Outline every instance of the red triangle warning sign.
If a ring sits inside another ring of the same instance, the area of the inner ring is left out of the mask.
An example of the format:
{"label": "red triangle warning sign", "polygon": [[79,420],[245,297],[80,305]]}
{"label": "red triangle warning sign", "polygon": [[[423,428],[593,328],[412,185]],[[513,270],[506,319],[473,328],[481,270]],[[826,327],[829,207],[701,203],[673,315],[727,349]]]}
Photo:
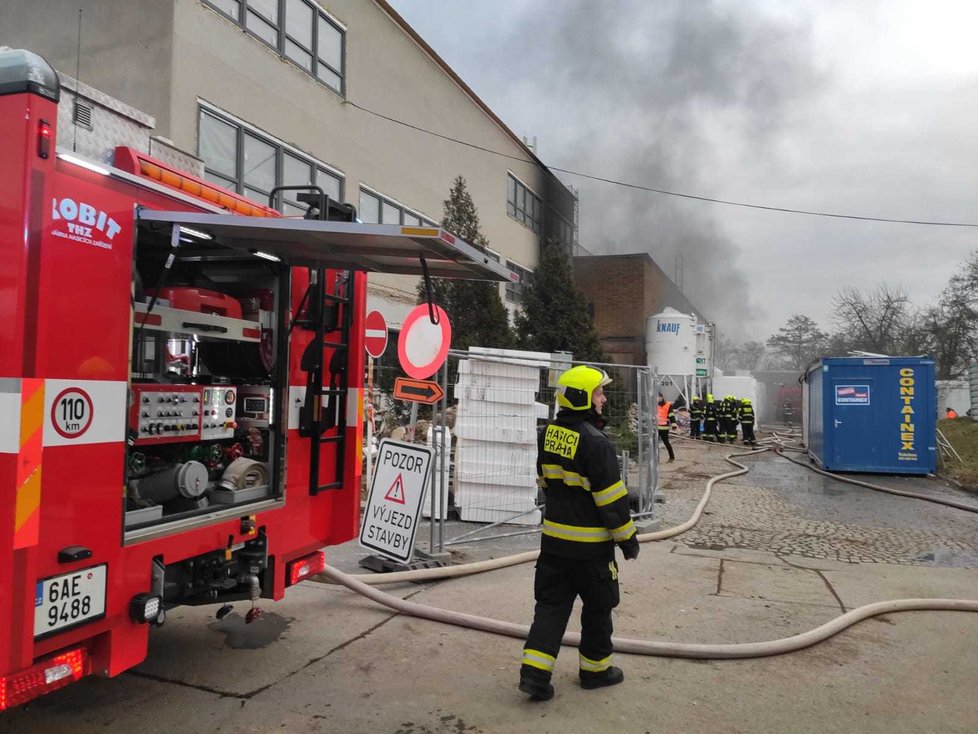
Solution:
{"label": "red triangle warning sign", "polygon": [[384,499],[401,504],[406,504],[404,488],[402,475],[399,473],[397,477],[386,494]]}

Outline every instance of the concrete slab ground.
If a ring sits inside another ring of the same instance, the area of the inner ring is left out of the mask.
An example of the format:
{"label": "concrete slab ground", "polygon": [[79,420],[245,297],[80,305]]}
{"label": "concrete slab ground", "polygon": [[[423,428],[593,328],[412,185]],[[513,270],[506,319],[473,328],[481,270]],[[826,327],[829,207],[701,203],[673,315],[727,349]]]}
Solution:
{"label": "concrete slab ground", "polygon": [[[113,680],[89,679],[0,717],[2,734],[93,734],[97,732],[244,734],[328,732],[398,734],[490,732],[688,732],[692,733],[807,732],[975,732],[978,728],[978,699],[972,693],[978,674],[978,614],[939,612],[891,614],[860,623],[828,641],[793,654],[752,660],[703,661],[618,655],[615,662],[627,672],[623,685],[584,692],[576,682],[576,650],[564,648],[557,663],[555,700],[534,704],[516,690],[521,641],[395,614],[336,587],[306,581],[279,603],[262,602],[267,617],[247,629],[232,617],[216,625],[211,608],[177,610],[153,636],[150,657],[142,666]],[[857,562],[770,550],[771,537],[753,547],[751,533],[739,535],[760,504],[770,525],[787,506],[798,532],[848,532],[870,556],[902,533],[919,533],[928,521],[916,507],[904,514],[888,507],[879,515],[888,532],[874,535],[872,509],[859,497],[858,523],[848,525],[839,505],[805,514],[812,497],[799,504],[788,491],[807,491],[803,483],[766,482],[776,469],[769,466],[759,479],[748,475],[722,488],[700,535],[645,545],[639,560],[621,564],[622,602],[616,614],[616,633],[623,637],[684,642],[721,643],[771,640],[811,629],[858,605],[901,596],[978,597],[978,568],[941,566],[939,562]],[[393,592],[417,602],[528,624],[532,615],[532,563],[430,585],[402,585]],[[670,512],[696,493],[673,473],[674,488],[665,491]],[[955,517],[942,521],[948,543],[965,531],[970,520]],[[358,550],[351,546],[330,555],[347,570],[355,570]],[[695,448],[683,447],[683,461],[713,473],[713,458],[696,464]],[[837,515],[830,525],[811,526],[812,516]],[[823,503],[847,502],[846,496],[823,494]],[[487,552],[474,545],[464,550],[471,558]]]}

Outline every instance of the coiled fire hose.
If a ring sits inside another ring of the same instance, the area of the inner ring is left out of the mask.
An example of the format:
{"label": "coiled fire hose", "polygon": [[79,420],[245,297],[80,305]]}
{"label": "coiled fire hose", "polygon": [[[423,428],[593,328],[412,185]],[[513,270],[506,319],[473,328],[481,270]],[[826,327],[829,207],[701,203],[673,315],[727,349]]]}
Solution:
{"label": "coiled fire hose", "polygon": [[[652,656],[707,659],[738,659],[771,656],[797,651],[826,640],[860,621],[879,615],[910,611],[955,611],[978,612],[978,600],[935,598],[909,598],[872,603],[858,607],[816,628],[790,637],[762,642],[715,644],[700,644],[613,638],[614,650],[618,652]],[[451,567],[394,573],[381,576],[353,576],[328,566],[320,576],[395,611],[415,617],[522,639],[527,637],[529,626],[420,604],[399,598],[376,589],[372,585],[405,581],[419,581],[460,577],[535,560],[540,552],[534,551],[491,560]],[[639,542],[661,540],[685,532],[697,523],[709,499],[713,485],[720,481],[746,473],[750,469],[731,458],[762,453],[768,449],[726,455],[725,460],[740,468],[711,478],[700,502],[689,520],[673,528],[638,535]],[[566,633],[561,644],[576,647],[580,645],[580,634]]]}

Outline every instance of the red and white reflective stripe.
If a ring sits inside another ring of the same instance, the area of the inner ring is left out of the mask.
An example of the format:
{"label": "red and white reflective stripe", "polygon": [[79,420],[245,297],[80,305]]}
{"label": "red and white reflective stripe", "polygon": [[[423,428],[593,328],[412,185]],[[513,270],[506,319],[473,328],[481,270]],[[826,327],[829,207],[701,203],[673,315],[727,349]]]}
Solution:
{"label": "red and white reflective stripe", "polygon": [[42,440],[43,413],[45,398],[45,385],[42,379],[26,378],[21,380],[19,456],[17,461],[14,536],[13,548],[17,549],[35,546],[39,541],[42,458],[43,451]]}

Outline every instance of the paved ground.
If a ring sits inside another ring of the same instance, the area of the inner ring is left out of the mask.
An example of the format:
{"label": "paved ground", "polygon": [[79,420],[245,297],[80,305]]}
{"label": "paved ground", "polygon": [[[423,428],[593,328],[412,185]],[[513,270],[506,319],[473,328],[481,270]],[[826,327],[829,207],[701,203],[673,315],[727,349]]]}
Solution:
{"label": "paved ground", "polygon": [[[791,655],[744,661],[698,661],[618,655],[627,681],[614,689],[583,691],[576,685],[575,651],[565,649],[558,662],[555,700],[533,705],[516,691],[520,641],[400,616],[336,587],[306,582],[277,604],[266,604],[267,618],[247,628],[236,612],[218,624],[209,609],[180,609],[153,635],[148,662],[114,680],[91,679],[0,717],[3,734],[122,732],[249,734],[260,732],[380,732],[386,734],[501,732],[974,732],[978,726],[978,700],[972,692],[978,672],[978,614],[924,612],[891,615],[864,622],[825,643]],[[969,561],[978,528],[978,516],[822,480],[769,454],[762,456],[751,474],[720,485],[701,526],[676,540],[646,545],[639,559],[622,567],[623,602],[616,616],[616,632],[624,637],[692,642],[740,642],[780,638],[812,628],[855,606],[881,599],[915,596],[978,597],[978,564]],[[530,619],[532,564],[439,584],[398,586],[391,592],[418,602],[524,623]],[[709,474],[724,470],[718,451],[681,444],[677,462],[666,467],[663,525],[685,518]],[[504,542],[459,548],[468,558],[501,554]],[[332,552],[335,563],[355,568],[356,548]],[[945,491],[925,482],[924,491]]]}

